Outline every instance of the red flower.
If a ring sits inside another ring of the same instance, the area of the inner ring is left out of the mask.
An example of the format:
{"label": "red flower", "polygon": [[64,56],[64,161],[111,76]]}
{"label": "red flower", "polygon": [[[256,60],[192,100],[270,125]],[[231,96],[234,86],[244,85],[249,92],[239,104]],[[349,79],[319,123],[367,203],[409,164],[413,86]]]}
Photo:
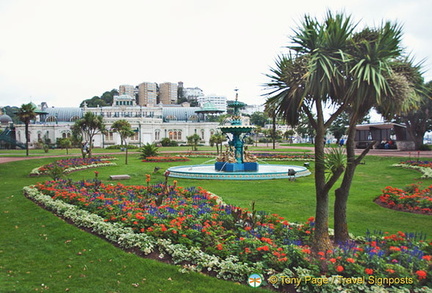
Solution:
{"label": "red flower", "polygon": [[334,263],[336,262],[336,259],[334,258],[332,258],[328,260],[331,262]]}
{"label": "red flower", "polygon": [[391,251],[401,251],[401,249],[400,248],[395,246],[392,246],[388,249]]}
{"label": "red flower", "polygon": [[374,270],[369,268],[367,268],[364,270],[366,274],[371,275],[373,274]]}
{"label": "red flower", "polygon": [[223,245],[220,243],[219,244],[218,243],[216,247],[218,250],[222,250],[223,249]]}
{"label": "red flower", "polygon": [[426,272],[422,270],[418,270],[417,272],[416,270],[416,273],[418,277],[419,280],[426,279],[427,275],[427,272]]}
{"label": "red flower", "polygon": [[346,261],[351,263],[355,263],[355,260],[352,258],[347,258]]}
{"label": "red flower", "polygon": [[269,251],[269,248],[266,244],[265,246],[259,247],[258,246],[257,251]]}
{"label": "red flower", "polygon": [[305,249],[302,249],[302,252],[309,254],[311,253],[311,250],[307,248],[303,248]]}
{"label": "red flower", "polygon": [[427,261],[431,261],[432,260],[432,256],[430,255],[425,255],[421,258]]}
{"label": "red flower", "polygon": [[336,267],[336,271],[339,272],[343,272],[344,271],[344,267],[340,265]]}

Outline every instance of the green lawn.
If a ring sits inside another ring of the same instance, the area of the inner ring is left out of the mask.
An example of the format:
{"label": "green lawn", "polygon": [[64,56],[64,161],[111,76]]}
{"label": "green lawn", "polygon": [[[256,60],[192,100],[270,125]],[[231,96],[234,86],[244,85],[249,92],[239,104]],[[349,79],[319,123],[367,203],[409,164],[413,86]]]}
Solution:
{"label": "green lawn", "polygon": [[[21,161],[0,165],[0,292],[28,292],[33,291],[70,292],[261,292],[247,286],[224,281],[198,274],[180,274],[177,267],[152,260],[142,258],[123,251],[95,236],[78,229],[37,206],[23,196],[21,190],[23,186],[48,179],[48,177],[27,177],[33,168],[55,160],[54,158],[46,158]],[[391,167],[391,164],[399,162],[400,158],[366,157],[366,164],[358,167],[349,201],[348,212],[350,232],[361,236],[367,229],[394,232],[400,231],[429,233],[428,238],[432,240],[432,217],[394,211],[382,208],[373,203],[373,199],[380,194],[381,189],[388,185],[399,187],[416,182],[420,174],[415,171]],[[247,207],[255,200],[257,209],[279,214],[292,222],[301,222],[314,215],[314,193],[313,176],[299,178],[295,181],[281,180],[246,181],[178,180],[180,186],[200,186],[221,196],[227,203]],[[183,163],[141,163],[136,153],[130,156],[129,165],[124,165],[124,156],[120,153],[116,166],[98,168],[99,178],[105,179],[114,174],[130,174],[132,179],[121,183],[128,184],[145,184],[145,174],[151,173],[156,166],[163,170],[173,165],[200,164],[209,158],[199,158]],[[68,177],[74,180],[88,179],[94,177],[94,169],[71,173]],[[154,183],[163,181],[163,171],[151,176]],[[432,180],[421,180],[425,184],[431,184]],[[289,162],[289,164],[302,164],[302,162]]]}

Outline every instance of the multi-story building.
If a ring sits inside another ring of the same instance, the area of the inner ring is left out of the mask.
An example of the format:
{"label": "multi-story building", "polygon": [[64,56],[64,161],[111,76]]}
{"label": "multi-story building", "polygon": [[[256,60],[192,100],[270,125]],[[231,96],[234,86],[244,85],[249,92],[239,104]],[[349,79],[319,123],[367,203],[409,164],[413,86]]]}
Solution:
{"label": "multi-story building", "polygon": [[187,101],[198,101],[198,98],[204,96],[203,90],[197,87],[192,88],[188,87],[190,88],[184,88],[183,91],[183,97],[187,99],[189,100]]}
{"label": "multi-story building", "polygon": [[119,88],[119,95],[126,95],[130,96],[135,97],[135,86],[131,85],[120,85]]}
{"label": "multi-story building", "polygon": [[138,85],[138,105],[141,106],[153,106],[157,104],[159,102],[157,101],[158,91],[157,84],[153,82],[144,82]]}
{"label": "multi-story building", "polygon": [[166,105],[171,104],[176,104],[177,102],[177,93],[178,85],[175,83],[168,82],[164,82],[159,85],[159,102]]}
{"label": "multi-story building", "polygon": [[197,99],[200,106],[202,106],[206,103],[209,102],[215,106],[216,108],[225,112],[227,111],[227,98],[224,96],[210,95],[206,95],[208,96],[199,96]]}
{"label": "multi-story building", "polygon": [[243,110],[242,108],[240,111],[244,114],[251,115],[256,112],[264,112],[265,108],[264,105],[260,104],[262,105],[246,105]]}

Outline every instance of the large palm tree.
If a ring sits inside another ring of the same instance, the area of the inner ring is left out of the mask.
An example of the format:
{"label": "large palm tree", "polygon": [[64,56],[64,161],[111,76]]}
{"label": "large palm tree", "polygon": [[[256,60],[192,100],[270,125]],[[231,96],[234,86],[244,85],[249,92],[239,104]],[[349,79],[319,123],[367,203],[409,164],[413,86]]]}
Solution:
{"label": "large palm tree", "polygon": [[367,28],[351,37],[351,44],[348,49],[347,76],[347,81],[342,90],[348,94],[348,104],[349,124],[347,132],[346,148],[347,156],[347,165],[341,185],[335,191],[334,221],[335,225],[335,242],[346,242],[349,238],[346,212],[349,193],[356,168],[371,148],[366,148],[359,157],[355,155],[355,142],[356,126],[373,107],[378,107],[383,115],[388,117],[401,111],[415,96],[405,73],[392,70],[399,62],[394,62],[401,54],[401,48],[400,44],[402,33],[400,26],[390,23],[386,23],[379,28],[375,29]]}
{"label": "large palm tree", "polygon": [[[271,81],[266,85],[271,89],[266,105],[275,109],[277,114],[284,118],[290,125],[298,124],[301,113],[307,115],[311,126],[315,129],[315,175],[316,197],[315,231],[313,238],[313,246],[316,251],[325,251],[332,247],[328,231],[329,203],[328,195],[329,191],[343,172],[343,165],[332,169],[332,176],[327,180],[326,171],[324,141],[326,130],[347,105],[345,95],[338,91],[346,82],[344,77],[346,57],[345,53],[349,38],[355,26],[349,17],[339,14],[334,15],[329,12],[324,22],[320,24],[316,19],[306,16],[302,24],[295,33],[292,39],[294,45],[289,47],[293,53],[281,56],[276,61],[276,65],[268,76]],[[324,116],[324,108],[331,104],[335,105],[336,109],[327,120]]]}
{"label": "large palm tree", "polygon": [[[337,241],[348,240],[348,230],[346,220],[346,203],[356,167],[367,153],[368,148],[357,158],[354,153],[355,125],[364,118],[371,108],[381,106],[382,113],[387,116],[404,108],[415,95],[406,73],[395,70],[396,59],[401,53],[400,40],[402,31],[398,25],[385,23],[378,29],[366,28],[358,33],[354,33],[355,26],[350,17],[342,14],[333,15],[329,11],[323,24],[307,16],[292,39],[294,45],[289,47],[295,54],[279,57],[276,61],[276,67],[271,71],[269,87],[274,89],[266,103],[275,105],[277,110],[290,124],[297,123],[301,114],[306,114],[316,133],[315,147],[316,222],[314,236],[314,249],[322,251],[331,245],[328,235],[328,192],[342,174],[344,175],[341,185],[336,191],[335,212],[335,233]],[[324,146],[324,136],[327,129],[337,116],[346,110],[349,116],[349,123],[347,145],[347,165],[339,164],[337,168],[331,168],[332,177],[326,181],[326,170]],[[332,104],[334,111],[326,121],[324,117],[324,107]]]}
{"label": "large palm tree", "polygon": [[25,125],[25,129],[26,149],[26,156],[29,156],[29,125],[31,121],[35,119],[37,115],[36,111],[36,107],[33,103],[30,103],[26,104],[22,104],[21,108],[18,109],[17,116],[18,116],[20,121],[22,121]]}

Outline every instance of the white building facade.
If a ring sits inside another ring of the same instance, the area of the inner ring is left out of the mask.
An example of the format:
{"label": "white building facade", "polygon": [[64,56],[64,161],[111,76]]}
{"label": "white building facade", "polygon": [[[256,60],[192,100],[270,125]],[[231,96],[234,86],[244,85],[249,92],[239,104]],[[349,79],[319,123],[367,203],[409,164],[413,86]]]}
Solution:
{"label": "white building facade", "polygon": [[[127,120],[136,134],[132,137],[128,139],[128,144],[132,144],[140,147],[147,143],[158,143],[164,138],[168,138],[175,141],[180,144],[187,144],[187,137],[197,133],[201,138],[201,143],[208,146],[210,138],[217,130],[218,123],[212,122],[207,122],[195,112],[202,108],[196,107],[183,107],[179,105],[173,105],[169,107],[161,105],[149,106],[150,107],[136,105],[135,98],[127,95],[123,95],[114,97],[113,105],[106,107],[60,108],[52,108],[42,109],[47,113],[40,116],[39,120],[29,125],[30,147],[35,147],[38,141],[48,139],[54,144],[58,138],[64,138],[72,136],[71,128],[75,121],[83,116],[87,111],[103,117],[103,121],[108,131],[107,135],[97,134],[93,142],[94,147],[104,148],[111,145],[118,145],[121,143],[120,136],[111,130],[111,125],[116,121],[122,119]],[[16,134],[16,141],[25,142],[24,128],[24,124],[15,124]]]}

